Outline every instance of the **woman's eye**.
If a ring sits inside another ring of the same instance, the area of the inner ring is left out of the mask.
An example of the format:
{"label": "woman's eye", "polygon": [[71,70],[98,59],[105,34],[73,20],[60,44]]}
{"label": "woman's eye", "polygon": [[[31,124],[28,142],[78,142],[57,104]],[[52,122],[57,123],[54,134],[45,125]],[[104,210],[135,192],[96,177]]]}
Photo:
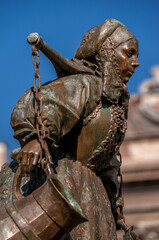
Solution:
{"label": "woman's eye", "polygon": [[131,50],[126,53],[129,58],[132,57],[133,53],[134,53],[133,50]]}

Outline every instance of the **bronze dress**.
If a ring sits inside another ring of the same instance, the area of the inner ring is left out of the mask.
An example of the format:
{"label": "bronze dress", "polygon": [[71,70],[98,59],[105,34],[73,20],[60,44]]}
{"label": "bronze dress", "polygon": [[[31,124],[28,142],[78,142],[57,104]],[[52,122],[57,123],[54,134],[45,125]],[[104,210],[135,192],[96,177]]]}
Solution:
{"label": "bronze dress", "polygon": [[[70,60],[65,58],[49,47],[37,33],[28,41],[31,45],[35,44],[38,49],[42,51],[54,66],[57,73],[58,79],[42,86],[40,91],[42,106],[43,106],[41,119],[45,128],[46,140],[56,169],[56,175],[62,184],[79,204],[88,221],[80,224],[71,231],[67,239],[78,240],[117,240],[116,227],[112,211],[112,209],[116,207],[115,203],[119,187],[117,177],[120,164],[116,157],[117,153],[125,135],[129,96],[127,88],[120,75],[119,64],[116,58],[115,50],[121,44],[133,39],[134,35],[126,29],[125,25],[113,19],[109,19],[88,31],[84,36],[74,58]],[[19,100],[12,113],[11,124],[14,130],[14,136],[19,142],[22,148],[29,142],[37,138],[38,133],[36,128],[35,105],[37,98],[34,87],[26,92]],[[1,207],[13,200],[13,179],[17,166],[16,162],[12,162],[9,168],[7,163],[0,174],[0,189]],[[28,195],[45,181],[45,176],[36,168],[37,173],[22,186],[24,195]]]}
{"label": "bronze dress", "polygon": [[[122,95],[117,103],[111,103],[102,97],[102,78],[93,76],[76,74],[78,75],[68,76],[49,83],[44,85],[41,90],[41,97],[43,105],[43,110],[42,117],[47,133],[47,141],[53,160],[57,166],[56,169],[57,177],[79,204],[88,221],[79,225],[73,229],[67,239],[80,240],[113,240],[117,239],[116,234],[116,227],[112,213],[110,200],[116,196],[117,186],[117,173],[120,165],[115,156],[123,139],[126,128],[127,106],[122,103]],[[34,90],[30,89],[20,98],[12,113],[11,124],[14,130],[14,137],[19,140],[21,147],[31,140],[37,137],[37,132],[34,126],[35,117],[34,110]],[[3,199],[2,204],[3,205],[12,200],[11,188],[7,198]],[[1,176],[3,183],[7,182],[6,178],[7,174],[2,171]],[[14,174],[7,167],[8,174],[12,178]],[[10,180],[10,186],[12,181]]]}

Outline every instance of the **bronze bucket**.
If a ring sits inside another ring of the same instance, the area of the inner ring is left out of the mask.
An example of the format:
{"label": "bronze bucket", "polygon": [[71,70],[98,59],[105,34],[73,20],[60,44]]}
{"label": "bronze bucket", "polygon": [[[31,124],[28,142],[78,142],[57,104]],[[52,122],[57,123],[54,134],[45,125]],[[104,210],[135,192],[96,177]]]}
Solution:
{"label": "bronze bucket", "polygon": [[64,239],[69,232],[80,223],[87,221],[79,205],[71,196],[68,192],[55,177],[51,172],[50,167],[47,172],[47,178],[44,184],[30,194],[26,197],[22,197],[20,192],[21,172],[19,167],[15,175],[14,182],[16,193],[18,199],[9,203],[4,207],[0,208],[0,240],[21,240],[25,239],[32,240],[60,240]]}

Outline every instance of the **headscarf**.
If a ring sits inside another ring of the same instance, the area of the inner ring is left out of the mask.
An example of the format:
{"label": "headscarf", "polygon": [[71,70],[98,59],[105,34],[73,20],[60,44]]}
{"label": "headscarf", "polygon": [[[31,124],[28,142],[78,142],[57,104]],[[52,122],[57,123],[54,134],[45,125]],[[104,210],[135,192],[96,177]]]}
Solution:
{"label": "headscarf", "polygon": [[114,50],[121,44],[135,37],[122,23],[114,19],[108,19],[101,24],[93,28],[86,33],[83,38],[79,47],[76,51],[74,58],[69,60],[59,54],[60,61],[56,60],[52,62],[56,70],[58,77],[60,77],[77,74],[87,74],[94,75],[103,79],[103,96],[111,102],[118,102],[121,95],[125,92],[128,97],[128,93],[127,86],[123,82],[120,76],[117,62],[115,62],[114,55],[115,57]]}
{"label": "headscarf", "polygon": [[[135,38],[133,34],[120,22],[114,19],[108,19],[101,24],[93,28],[86,33],[83,38],[81,42],[80,46],[76,51],[74,61],[78,61],[83,63],[84,66],[88,65],[92,70],[94,67],[94,74],[103,78],[103,97],[108,101],[112,103],[117,103],[122,96],[128,100],[123,100],[128,102],[129,96],[127,86],[123,82],[120,76],[119,67],[115,57],[115,49],[121,44],[128,41],[133,38]],[[95,66],[99,66],[96,69]]]}
{"label": "headscarf", "polygon": [[134,37],[134,35],[129,31],[127,29],[122,23],[114,19],[109,19],[107,20],[106,20],[101,24],[93,28],[86,33],[83,38],[81,42],[80,47],[76,50],[75,57],[75,58],[80,59],[87,59],[91,58],[97,54],[101,48],[103,44],[108,37],[111,37],[112,40],[115,48],[121,44],[125,42]]}

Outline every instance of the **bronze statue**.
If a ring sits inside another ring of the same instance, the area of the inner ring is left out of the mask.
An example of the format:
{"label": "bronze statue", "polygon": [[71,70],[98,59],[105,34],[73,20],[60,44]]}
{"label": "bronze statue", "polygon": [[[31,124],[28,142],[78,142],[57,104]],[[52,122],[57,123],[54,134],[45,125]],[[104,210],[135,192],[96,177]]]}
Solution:
{"label": "bronze statue", "polygon": [[[75,219],[80,218],[78,223],[68,220],[67,227],[63,227],[46,211],[49,216],[65,234],[56,236],[48,234],[49,229],[40,235],[30,226],[29,231],[34,233],[31,238],[21,229],[21,239],[51,239],[94,240],[117,240],[116,229],[121,228],[120,219],[124,223],[122,213],[122,201],[119,184],[117,179],[120,172],[120,163],[117,156],[126,131],[129,95],[126,84],[138,65],[138,42],[134,35],[119,21],[112,19],[108,19],[101,24],[93,28],[85,34],[79,47],[71,60],[67,59],[48,46],[37,33],[33,33],[28,36],[28,41],[33,47],[33,54],[37,55],[37,48],[46,55],[52,63],[56,70],[58,79],[45,84],[37,88],[35,83],[19,100],[13,111],[11,119],[11,125],[14,130],[14,137],[20,142],[21,150],[11,154],[15,160],[10,167],[4,167],[1,173],[1,185],[11,185],[7,197],[2,197],[1,206],[4,210],[12,207],[4,207],[16,201],[16,206],[24,204],[31,195],[37,202],[41,192],[44,198],[49,186],[55,183],[59,193],[66,190],[70,196],[65,202],[69,203],[69,198],[80,205],[75,209]],[[34,177],[22,184],[20,179],[27,174]],[[55,200],[53,209],[65,217]],[[23,191],[23,199],[18,199],[18,187]],[[53,180],[47,177],[50,170],[54,168]],[[36,73],[34,78],[39,78],[39,73],[35,63]],[[40,206],[48,200],[41,198]],[[46,165],[49,166],[45,176]],[[10,180],[6,180],[9,175]]]}

